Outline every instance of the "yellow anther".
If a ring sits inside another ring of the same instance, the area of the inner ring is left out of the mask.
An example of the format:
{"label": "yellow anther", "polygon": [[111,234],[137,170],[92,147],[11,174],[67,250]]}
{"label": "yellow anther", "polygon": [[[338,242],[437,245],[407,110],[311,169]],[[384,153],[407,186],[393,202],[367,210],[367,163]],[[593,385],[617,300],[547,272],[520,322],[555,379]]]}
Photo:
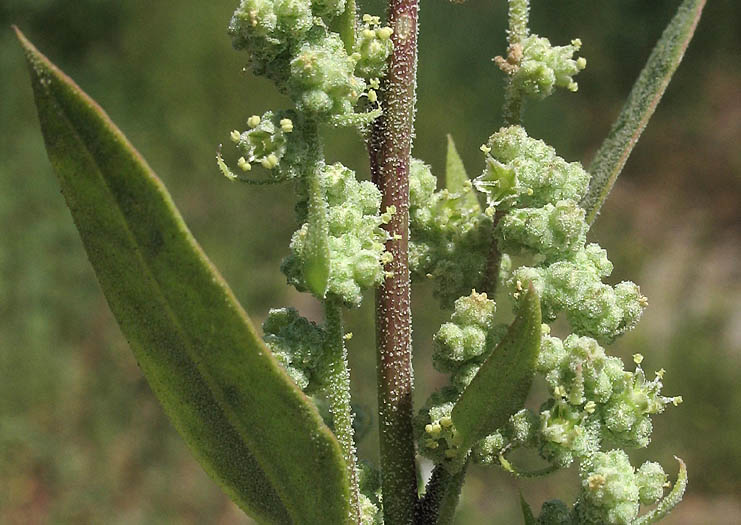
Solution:
{"label": "yellow anther", "polygon": [[372,89],[371,88],[368,92],[368,100],[372,103],[378,102],[377,101],[378,99],[376,91]]}
{"label": "yellow anther", "polygon": [[439,443],[437,441],[430,439],[429,439],[425,441],[425,445],[426,447],[431,449],[435,449],[439,447]]}
{"label": "yellow anther", "polygon": [[588,414],[591,414],[595,412],[596,408],[596,404],[595,402],[590,400],[585,404],[584,409]]}
{"label": "yellow anther", "polygon": [[482,144],[480,147],[480,149],[483,153],[487,154],[491,152],[491,147],[487,146],[486,144]]}
{"label": "yellow anther", "polygon": [[265,168],[267,169],[271,169],[278,165],[278,159],[275,154],[270,153],[266,158],[265,158],[261,161],[261,165]]}
{"label": "yellow anther", "polygon": [[656,372],[656,377],[662,380],[666,371],[664,368],[662,368],[657,371]]}
{"label": "yellow anther", "polygon": [[237,166],[242,170],[246,172],[251,170],[251,164],[244,158],[246,157],[240,157],[237,162]]}
{"label": "yellow anther", "polygon": [[644,357],[642,354],[638,353],[634,354],[633,355],[633,360],[635,364],[640,365],[643,361]]}
{"label": "yellow anther", "polygon": [[369,82],[370,87],[374,89],[379,89],[380,87],[380,82],[378,78],[371,78]]}
{"label": "yellow anther", "polygon": [[286,133],[289,133],[293,131],[293,123],[291,119],[285,118],[280,120],[280,126],[282,131]]}
{"label": "yellow anther", "polygon": [[672,403],[675,407],[679,405],[683,402],[683,397],[681,396],[676,396],[672,398]]}
{"label": "yellow anther", "polygon": [[373,39],[377,36],[375,30],[369,29],[364,29],[362,33],[363,37],[369,39]]}
{"label": "yellow anther", "polygon": [[443,416],[439,421],[440,425],[445,428],[449,428],[453,425],[452,418],[449,416]]}
{"label": "yellow anther", "polygon": [[353,333],[351,332],[347,332],[343,337],[344,340],[348,341],[352,339],[353,337]]}
{"label": "yellow anther", "polygon": [[577,59],[576,63],[577,67],[581,70],[585,69],[587,62],[586,58],[582,57],[581,57]]}
{"label": "yellow anther", "polygon": [[254,128],[258,126],[259,125],[261,121],[261,117],[257,115],[252,115],[252,116],[248,118],[247,123],[250,128]]}
{"label": "yellow anther", "polygon": [[376,34],[380,39],[385,40],[389,39],[393,33],[393,29],[390,27],[383,27],[376,30]]}
{"label": "yellow anther", "polygon": [[238,143],[240,140],[241,139],[241,135],[239,131],[237,130],[233,130],[230,134],[230,138],[234,143]]}

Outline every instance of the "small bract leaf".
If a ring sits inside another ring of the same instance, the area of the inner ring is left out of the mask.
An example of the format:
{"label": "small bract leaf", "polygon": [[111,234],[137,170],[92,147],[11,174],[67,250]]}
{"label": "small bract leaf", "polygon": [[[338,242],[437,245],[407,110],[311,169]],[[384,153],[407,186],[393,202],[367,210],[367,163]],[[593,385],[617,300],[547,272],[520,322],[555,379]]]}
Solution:
{"label": "small bract leaf", "polygon": [[582,200],[581,205],[586,211],[586,221],[591,225],[595,219],[634,147],[656,108],[681,60],[692,38],[707,0],[684,0],[655,47],[632,89],[622,110],[607,137],[595,155],[589,169],[592,176],[588,192]]}
{"label": "small bract leaf", "polygon": [[462,449],[468,449],[480,440],[505,424],[511,416],[523,406],[531,386],[534,373],[534,368],[541,341],[541,317],[540,302],[534,289],[531,284],[522,301],[518,314],[504,338],[497,346],[455,404],[452,413],[453,424],[463,437]]}
{"label": "small bract leaf", "polygon": [[339,444],[310,402],[293,383],[265,347],[237,300],[191,235],[163,185],[102,109],[15,29],[28,59],[37,108],[49,158],[106,298],[151,388],[202,466],[244,511],[265,523],[288,524],[343,523],[348,515],[348,478]]}
{"label": "small bract leaf", "polygon": [[475,192],[471,191],[472,183],[467,174],[463,163],[456,149],[452,136],[448,133],[447,140],[446,173],[445,172],[446,188],[451,194],[462,194],[466,207],[480,212],[480,204],[476,196]]}
{"label": "small bract leaf", "polygon": [[314,295],[320,298],[325,298],[329,280],[330,268],[329,234],[328,230],[327,205],[321,184],[318,169],[308,176],[308,191],[309,195],[308,210],[308,222],[304,252],[304,278],[307,286]]}

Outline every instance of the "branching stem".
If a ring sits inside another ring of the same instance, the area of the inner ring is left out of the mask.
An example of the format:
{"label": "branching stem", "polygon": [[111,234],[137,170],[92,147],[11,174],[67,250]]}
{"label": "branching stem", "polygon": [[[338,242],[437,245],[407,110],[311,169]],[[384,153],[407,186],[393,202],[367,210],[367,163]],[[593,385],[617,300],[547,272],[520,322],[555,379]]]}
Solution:
{"label": "branching stem", "polygon": [[411,318],[408,258],[409,214],[409,169],[413,131],[416,79],[418,0],[389,0],[388,22],[393,31],[394,50],[389,62],[388,74],[382,85],[381,96],[383,115],[375,121],[368,146],[373,180],[382,192],[382,210],[393,209],[394,213],[389,223],[385,225],[390,237],[385,249],[394,257],[386,267],[387,276],[376,295],[376,310],[380,449],[385,523],[397,525],[411,524],[417,497],[417,478],[412,423],[412,402],[413,376],[411,358]]}

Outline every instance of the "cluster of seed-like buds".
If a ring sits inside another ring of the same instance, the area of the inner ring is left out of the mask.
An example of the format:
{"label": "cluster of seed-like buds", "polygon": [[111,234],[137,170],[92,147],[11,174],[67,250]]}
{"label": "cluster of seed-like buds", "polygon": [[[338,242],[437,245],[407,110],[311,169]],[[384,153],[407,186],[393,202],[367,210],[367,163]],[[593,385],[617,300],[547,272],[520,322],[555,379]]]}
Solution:
{"label": "cluster of seed-like buds", "polygon": [[360,525],[383,525],[381,482],[380,472],[373,468],[368,464],[361,461],[359,465],[358,472],[359,503],[360,507],[361,517]]}
{"label": "cluster of seed-like buds", "polygon": [[[567,466],[575,459],[582,460],[591,456],[604,441],[624,447],[637,448],[648,446],[652,427],[650,416],[662,412],[667,404],[679,404],[682,397],[661,397],[663,370],[657,372],[655,379],[648,382],[641,367],[637,366],[634,372],[625,371],[622,359],[607,355],[595,340],[588,337],[580,337],[572,334],[564,340],[544,335],[535,369],[547,380],[552,398],[541,408],[539,436],[541,456],[562,467]],[[636,353],[634,360],[638,366],[643,357]]]}
{"label": "cluster of seed-like buds", "polygon": [[641,294],[638,286],[631,282],[622,282],[613,287],[602,282],[602,279],[610,275],[612,268],[605,251],[595,244],[589,244],[567,259],[536,267],[522,266],[513,271],[509,284],[513,296],[516,300],[521,294],[520,290],[529,283],[533,284],[541,299],[544,320],[552,321],[560,311],[565,311],[574,333],[591,336],[602,342],[610,342],[619,335],[633,328],[637,323],[647,303],[647,299]]}
{"label": "cluster of seed-like buds", "polygon": [[570,45],[562,46],[552,46],[548,39],[534,34],[527,37],[511,48],[507,61],[498,56],[496,60],[502,70],[509,74],[515,89],[526,95],[539,98],[543,98],[551,94],[555,87],[565,88],[573,92],[577,91],[578,86],[572,77],[586,67],[586,59],[581,57],[574,60],[573,56],[581,47],[581,41],[577,39],[573,40]]}
{"label": "cluster of seed-like buds", "polygon": [[307,393],[315,392],[321,388],[320,370],[325,342],[325,335],[324,330],[315,324],[300,316],[294,308],[282,308],[280,309],[271,309],[263,324],[264,340],[274,356],[298,386]]}
{"label": "cluster of seed-like buds", "polygon": [[[306,160],[306,144],[299,130],[295,129],[298,120],[294,111],[275,113],[268,111],[261,116],[253,115],[247,121],[248,130],[241,132],[234,130],[231,134],[231,139],[241,155],[237,163],[239,170],[245,174],[251,172],[254,165],[258,165],[270,172],[271,180],[278,181],[291,179],[300,175],[303,164]],[[237,179],[241,177],[230,170],[219,159],[219,164],[224,174],[229,178]],[[242,180],[251,180],[247,178]]]}
{"label": "cluster of seed-like buds", "polygon": [[[320,182],[327,204],[328,238],[330,266],[326,294],[340,299],[348,306],[358,306],[362,299],[362,290],[378,285],[384,278],[383,265],[389,262],[390,253],[384,251],[384,244],[388,235],[380,226],[389,220],[395,210],[388,210],[379,214],[381,195],[376,186],[367,181],[357,181],[354,172],[338,163],[322,166],[319,172]],[[290,244],[291,254],[284,261],[282,268],[290,283],[302,291],[306,290],[303,273],[305,255],[305,243],[309,226],[305,222],[302,227],[294,233]],[[300,211],[300,219],[306,219],[306,214]]]}
{"label": "cluster of seed-like buds", "polygon": [[569,163],[557,155],[554,149],[543,141],[531,138],[521,126],[509,126],[501,129],[492,135],[482,149],[485,155],[486,169],[474,182],[475,188],[486,194],[489,204],[499,209],[544,207],[547,203],[554,204],[560,201],[569,201],[579,202],[587,190],[590,177],[577,161]]}
{"label": "cluster of seed-like buds", "polygon": [[389,50],[389,28],[366,28],[380,43],[373,43],[362,33],[357,40],[358,50],[346,49],[339,35],[328,28],[334,18],[343,13],[346,7],[346,0],[242,0],[230,23],[229,30],[235,48],[249,51],[251,67],[256,74],[264,75],[273,80],[281,91],[289,95],[298,110],[309,118],[337,122],[354,122],[349,117],[354,115],[354,106],[365,92],[366,84],[363,76],[370,71],[382,72],[376,61]]}
{"label": "cluster of seed-like buds", "polygon": [[604,524],[611,525],[629,525],[637,518],[641,504],[650,505],[661,499],[667,481],[667,477],[661,466],[654,462],[646,462],[637,471],[633,468],[627,455],[624,451],[617,449],[606,452],[600,452],[592,456],[589,462],[583,465],[580,473],[581,481],[581,492],[573,513],[573,519],[570,523],[590,525]]}
{"label": "cluster of seed-like buds", "polygon": [[436,296],[447,309],[456,299],[481,285],[481,278],[486,267],[488,248],[491,242],[491,217],[480,212],[478,206],[471,206],[471,186],[467,187],[460,193],[453,194],[446,190],[435,191],[437,180],[426,164],[416,159],[412,159],[410,170],[410,224],[411,238],[409,248],[409,263],[413,278],[418,279],[428,278],[434,280]]}
{"label": "cluster of seed-like buds", "polygon": [[349,115],[353,113],[353,108],[365,89],[365,81],[354,74],[357,57],[348,54],[341,39],[337,34],[329,32],[321,37],[304,43],[290,63],[289,91],[294,99],[298,110],[319,118]]}
{"label": "cluster of seed-like buds", "polygon": [[433,363],[438,371],[452,374],[452,387],[447,387],[431,396],[415,419],[415,431],[419,441],[420,453],[438,462],[448,464],[468,452],[460,448],[461,440],[450,417],[454,403],[476,374],[483,363],[506,332],[506,325],[494,325],[495,303],[483,294],[472,291],[470,295],[458,299],[455,303],[455,309],[450,321],[442,325],[434,338]]}
{"label": "cluster of seed-like buds", "polygon": [[387,64],[387,60],[393,49],[393,43],[391,39],[392,29],[386,26],[381,26],[380,17],[365,14],[363,18],[363,24],[358,33],[355,44],[355,52],[359,55],[355,69],[355,73],[366,80],[377,79],[383,77]]}

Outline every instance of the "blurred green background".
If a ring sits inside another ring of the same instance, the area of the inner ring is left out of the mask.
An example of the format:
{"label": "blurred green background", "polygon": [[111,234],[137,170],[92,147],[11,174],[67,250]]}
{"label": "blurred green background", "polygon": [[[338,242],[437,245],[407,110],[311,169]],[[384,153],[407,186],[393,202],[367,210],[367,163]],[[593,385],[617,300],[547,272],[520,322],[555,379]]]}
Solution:
{"label": "blurred green background", "polygon": [[[218,174],[214,158],[217,146],[251,114],[287,105],[268,82],[241,72],[246,58],[232,50],[224,28],[237,1],[1,0],[0,5],[0,397],[0,524],[251,523],[201,471],[158,407],[106,306],[46,159],[22,54],[8,26],[14,23],[103,106],[164,180],[197,239],[231,284],[248,311],[258,323],[272,306],[294,305],[307,315],[317,317],[317,303],[285,286],[277,267],[295,227],[289,187],[256,188],[231,184]],[[674,453],[686,459],[691,473],[688,495],[666,524],[741,523],[741,225],[738,212],[741,189],[741,3],[731,0],[711,0],[686,58],[590,235],[607,249],[615,265],[614,279],[638,281],[651,304],[638,328],[610,348],[623,356],[643,352],[646,370],[667,369],[665,393],[683,395],[686,403],[655,418],[655,443],[632,456],[639,462],[651,456],[675,473]],[[630,86],[679,0],[534,0],[532,29],[560,44],[580,36],[588,63],[577,95],[561,93],[528,107],[526,118],[530,134],[553,144],[566,159],[588,162],[615,117]],[[480,170],[479,145],[501,124],[502,76],[489,60],[504,51],[504,1],[471,0],[460,6],[441,1],[424,2],[421,18],[418,112],[415,154],[442,172],[445,134],[451,131],[471,174]],[[497,470],[473,469],[463,494],[458,524],[519,523],[518,490],[538,509],[542,501],[558,496],[571,500],[576,490],[576,473],[568,471],[542,481],[517,481]],[[375,412],[374,357],[371,300],[349,316],[355,400]],[[416,395],[418,405],[445,379],[430,367],[429,338],[444,317],[423,286],[414,290]],[[362,142],[353,134],[329,130],[328,156],[368,174]],[[363,458],[377,457],[374,431],[360,444]],[[369,12],[382,13],[381,1],[363,4]]]}

